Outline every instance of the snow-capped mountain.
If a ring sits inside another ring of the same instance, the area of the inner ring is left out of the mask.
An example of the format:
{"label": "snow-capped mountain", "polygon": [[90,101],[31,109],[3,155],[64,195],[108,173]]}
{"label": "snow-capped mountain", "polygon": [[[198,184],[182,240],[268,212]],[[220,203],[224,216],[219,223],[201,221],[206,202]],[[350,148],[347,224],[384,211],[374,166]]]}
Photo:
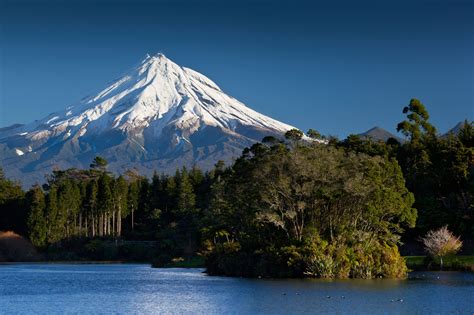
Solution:
{"label": "snow-capped mountain", "polygon": [[173,172],[177,167],[197,165],[205,169],[209,168],[219,160],[229,161],[240,155],[242,149],[267,135],[279,135],[293,127],[256,112],[225,93],[210,79],[190,69],[178,65],[161,54],[147,56],[140,64],[93,97],[87,98],[72,106],[26,125],[15,125],[0,129],[0,162],[8,176],[18,179],[27,184],[44,181],[44,176],[54,168],[87,167],[95,155],[100,155],[109,160],[110,170],[120,172],[134,168],[146,176],[154,171]]}

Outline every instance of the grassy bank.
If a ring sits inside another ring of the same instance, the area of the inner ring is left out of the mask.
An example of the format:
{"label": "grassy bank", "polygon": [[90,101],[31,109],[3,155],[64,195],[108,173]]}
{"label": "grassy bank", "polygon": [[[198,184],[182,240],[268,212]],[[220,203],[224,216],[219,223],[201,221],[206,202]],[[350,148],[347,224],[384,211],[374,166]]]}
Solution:
{"label": "grassy bank", "polygon": [[[443,258],[443,270],[470,271],[474,271],[474,255],[467,255],[465,256],[448,256]],[[434,259],[428,256],[405,256],[406,263],[408,268],[415,271],[420,270],[440,270],[440,260],[437,258]]]}

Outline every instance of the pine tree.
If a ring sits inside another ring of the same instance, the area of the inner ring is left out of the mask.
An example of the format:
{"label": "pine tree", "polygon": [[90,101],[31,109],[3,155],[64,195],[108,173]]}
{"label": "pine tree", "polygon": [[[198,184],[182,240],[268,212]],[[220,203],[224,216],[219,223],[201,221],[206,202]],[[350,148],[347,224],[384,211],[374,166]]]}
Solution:
{"label": "pine tree", "polygon": [[301,140],[303,136],[303,132],[297,129],[291,129],[285,133],[285,138],[292,142],[292,143],[296,143]]}
{"label": "pine tree", "polygon": [[179,229],[178,236],[185,236],[184,244],[182,244],[185,254],[190,255],[195,250],[197,235],[196,236],[197,228],[197,219],[196,198],[190,178],[187,169],[183,167],[180,173],[179,171],[177,182],[176,210],[175,214],[178,219]]}
{"label": "pine tree", "polygon": [[96,171],[103,172],[105,172],[108,164],[108,161],[105,159],[99,156],[96,156],[93,161],[90,165],[90,168]]}
{"label": "pine tree", "polygon": [[139,184],[138,180],[134,180],[129,183],[127,201],[128,199],[128,208],[130,212],[131,216],[130,227],[131,225],[131,230],[134,230],[135,226],[135,214],[137,210],[139,203]]}
{"label": "pine tree", "polygon": [[307,133],[308,136],[313,139],[321,139],[321,134],[317,131],[314,129],[309,129]]}
{"label": "pine tree", "polygon": [[28,231],[28,235],[33,245],[40,247],[44,246],[46,244],[47,230],[46,222],[45,217],[45,197],[43,191],[39,185],[36,185],[31,188],[26,197],[29,211],[27,221]]}
{"label": "pine tree", "polygon": [[196,197],[194,193],[193,186],[190,179],[187,169],[183,168],[179,175],[177,186],[177,209],[176,209],[178,213],[188,213],[193,211],[195,207]]}
{"label": "pine tree", "polygon": [[73,180],[69,178],[64,178],[61,182],[58,189],[58,198],[59,214],[57,223],[59,227],[63,228],[63,233],[62,237],[68,238],[75,235],[76,230],[77,216],[81,202],[80,195],[80,191],[77,185]]}
{"label": "pine tree", "polygon": [[97,233],[98,211],[98,184],[97,180],[93,179],[88,183],[86,197],[87,201],[86,208],[86,220],[85,224],[86,230],[86,236],[95,237]]}
{"label": "pine tree", "polygon": [[98,228],[99,236],[109,235],[109,219],[111,212],[113,208],[113,198],[111,188],[111,179],[108,175],[104,173],[99,179],[98,186],[98,198],[99,224]]}
{"label": "pine tree", "polygon": [[58,194],[56,185],[53,185],[48,188],[50,189],[46,198],[47,222],[48,229],[47,238],[48,243],[53,243],[58,241],[62,238],[59,220],[60,216],[58,204]]}
{"label": "pine tree", "polygon": [[122,232],[122,219],[128,215],[128,205],[127,201],[128,189],[128,185],[125,179],[121,175],[115,182],[114,191],[115,209],[115,213],[116,218],[114,218],[115,222],[116,222],[114,232],[115,230],[115,235],[120,237]]}

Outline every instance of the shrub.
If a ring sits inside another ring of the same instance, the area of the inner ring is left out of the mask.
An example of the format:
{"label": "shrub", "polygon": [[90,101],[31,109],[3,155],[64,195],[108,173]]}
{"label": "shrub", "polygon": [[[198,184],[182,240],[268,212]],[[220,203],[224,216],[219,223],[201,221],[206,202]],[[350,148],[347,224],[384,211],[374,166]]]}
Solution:
{"label": "shrub", "polygon": [[41,259],[37,252],[33,245],[25,238],[11,231],[7,231],[3,232],[0,232],[0,261],[35,261]]}

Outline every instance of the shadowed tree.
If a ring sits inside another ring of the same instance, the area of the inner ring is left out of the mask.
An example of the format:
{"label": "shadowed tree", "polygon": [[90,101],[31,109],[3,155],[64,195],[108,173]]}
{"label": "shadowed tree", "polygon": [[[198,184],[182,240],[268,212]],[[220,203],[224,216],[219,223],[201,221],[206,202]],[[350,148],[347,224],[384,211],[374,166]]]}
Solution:
{"label": "shadowed tree", "polygon": [[301,130],[295,129],[291,129],[285,133],[285,138],[290,141],[293,142],[297,142],[302,139],[303,135],[303,133]]}
{"label": "shadowed tree", "polygon": [[24,199],[25,195],[19,183],[17,183],[6,178],[1,167],[0,168],[0,230],[12,230],[23,235],[27,232],[26,219],[27,213],[24,204]]}
{"label": "shadowed tree", "polygon": [[40,247],[44,246],[46,244],[47,230],[45,216],[45,197],[43,191],[39,185],[35,185],[27,192],[26,198],[29,210],[27,222],[28,230],[28,234],[29,238],[33,245]]}

